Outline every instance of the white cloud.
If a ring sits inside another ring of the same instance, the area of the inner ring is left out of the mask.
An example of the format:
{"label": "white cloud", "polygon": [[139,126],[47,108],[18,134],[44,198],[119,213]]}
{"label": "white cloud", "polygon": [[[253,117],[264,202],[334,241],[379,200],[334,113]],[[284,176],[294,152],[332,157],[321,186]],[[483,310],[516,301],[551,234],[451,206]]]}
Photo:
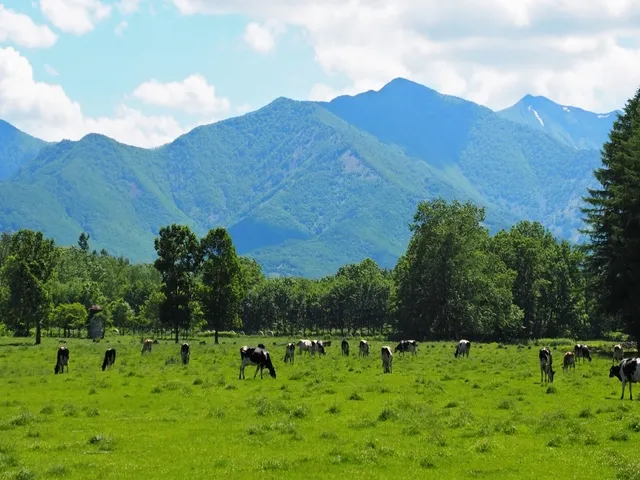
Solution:
{"label": "white cloud", "polygon": [[128,26],[128,22],[123,20],[115,26],[114,33],[118,36],[122,36],[125,30]]}
{"label": "white cloud", "polygon": [[122,14],[130,14],[134,13],[138,11],[141,0],[121,0],[116,3],[117,8],[119,9]]}
{"label": "white cloud", "polygon": [[230,101],[226,98],[216,96],[215,87],[208,84],[206,80],[202,75],[195,74],[189,76],[180,82],[175,81],[163,83],[153,79],[138,86],[133,92],[133,96],[147,104],[186,112],[190,114],[207,115],[224,115],[230,111]]}
{"label": "white cloud", "polygon": [[255,51],[259,53],[268,53],[274,49],[276,42],[276,37],[281,31],[278,27],[278,25],[272,22],[268,22],[264,24],[260,24],[255,22],[250,22],[246,27],[243,37],[243,40]]}
{"label": "white cloud", "polygon": [[[526,93],[546,95],[561,103],[572,104],[598,111],[607,111],[620,107],[640,83],[640,2],[633,0],[450,0],[446,2],[435,0],[327,0],[322,2],[291,0],[171,0],[182,14],[206,13],[215,15],[244,14],[258,21],[273,21],[303,29],[315,50],[315,59],[327,74],[349,79],[345,91],[362,91],[379,88],[394,77],[404,76],[446,93],[462,96],[495,108],[505,107]],[[314,86],[313,95],[327,94],[327,86]],[[268,35],[263,38],[268,46]]]}
{"label": "white cloud", "polygon": [[59,76],[59,72],[49,64],[45,64],[44,67],[45,70],[48,75],[53,76]]}
{"label": "white cloud", "polygon": [[171,116],[148,116],[125,105],[120,105],[116,108],[114,117],[109,118],[105,117],[93,118],[85,116],[79,104],[71,100],[61,86],[34,80],[32,67],[27,59],[14,49],[10,48],[0,48],[0,118],[8,121],[24,131],[45,140],[56,141],[63,139],[77,140],[89,133],[101,133],[124,143],[144,147],[156,146],[169,142],[188,130]]}
{"label": "white cloud", "polygon": [[56,42],[58,37],[48,26],[42,25],[38,25],[27,15],[19,13],[7,8],[0,4],[0,42],[13,42],[20,46],[30,48],[45,48],[53,46]]}
{"label": "white cloud", "polygon": [[111,14],[112,7],[103,3],[99,0],[40,0],[40,8],[43,15],[49,19],[54,26],[64,32],[78,35],[82,35],[91,31],[95,28],[96,24],[105,19]]}

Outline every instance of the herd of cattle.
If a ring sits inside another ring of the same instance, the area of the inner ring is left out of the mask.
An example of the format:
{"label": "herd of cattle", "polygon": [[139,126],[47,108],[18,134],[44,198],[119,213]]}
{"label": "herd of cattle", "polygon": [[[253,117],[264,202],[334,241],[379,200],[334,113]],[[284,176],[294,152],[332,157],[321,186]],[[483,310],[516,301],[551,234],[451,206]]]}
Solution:
{"label": "herd of cattle", "polygon": [[[640,381],[640,358],[624,358],[622,345],[615,345],[613,351],[613,362],[620,362],[610,368],[609,378],[617,377],[622,382],[622,392],[621,399],[624,398],[625,387],[629,382],[629,395],[632,400],[632,390],[631,385]],[[270,354],[263,343],[256,347],[242,346],[240,350],[240,366],[239,379],[245,379],[244,370],[246,366],[251,365],[256,366],[255,378],[259,370],[262,379],[264,368],[268,370],[271,377],[276,378],[276,371],[273,365]],[[319,354],[326,355],[325,348],[331,345],[331,341],[306,340],[286,344],[283,362],[294,364],[295,351],[297,345],[300,354],[306,352],[311,355]],[[586,344],[576,344],[573,351],[565,352],[563,359],[563,371],[567,372],[571,368],[575,369],[576,362],[580,360],[592,361],[590,349]],[[541,375],[541,383],[546,382],[553,383],[554,375],[552,354],[550,348],[544,347],[539,350],[539,359]],[[54,373],[63,373],[65,365],[68,373],[69,355],[68,347],[62,346],[58,350]],[[393,353],[390,346],[382,346],[381,351],[382,368],[384,373],[392,373]],[[401,340],[394,350],[403,354],[409,352],[416,356],[418,343],[414,340]],[[455,349],[454,356],[469,356],[471,344],[468,340],[460,340]],[[113,347],[105,351],[102,367],[103,371],[114,364],[116,359],[116,351]],[[180,350],[181,358],[183,365],[189,364],[191,346],[187,343],[183,343]],[[370,346],[367,340],[359,340],[359,356],[365,357],[370,355]],[[341,343],[341,354],[349,357],[350,348],[348,340],[343,339]],[[143,341],[142,353],[151,352],[154,341],[147,339]]]}

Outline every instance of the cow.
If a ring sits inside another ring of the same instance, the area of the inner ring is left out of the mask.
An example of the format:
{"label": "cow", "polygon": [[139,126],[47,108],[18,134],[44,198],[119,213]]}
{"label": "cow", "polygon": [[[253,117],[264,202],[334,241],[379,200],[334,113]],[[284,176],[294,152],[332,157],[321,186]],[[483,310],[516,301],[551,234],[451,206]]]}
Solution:
{"label": "cow", "polygon": [[399,352],[403,354],[406,352],[410,352],[414,355],[417,355],[416,349],[417,347],[417,342],[414,340],[401,340],[399,344],[395,347],[395,352]]}
{"label": "cow", "polygon": [[640,369],[638,366],[640,359],[636,358],[625,358],[617,365],[611,366],[610,369],[609,378],[617,377],[622,382],[622,394],[620,400],[624,399],[624,395],[626,384],[629,383],[629,390],[630,400],[632,400],[632,383],[637,383],[640,379]]}
{"label": "cow", "polygon": [[542,384],[544,379],[548,382],[553,383],[553,380],[555,372],[552,367],[552,356],[551,351],[545,347],[539,350],[539,359],[541,374],[541,382]]}
{"label": "cow", "polygon": [[54,373],[56,374],[64,372],[64,367],[67,366],[67,373],[69,370],[69,351],[67,347],[61,345],[57,352],[57,358],[56,363],[54,367]]}
{"label": "cow", "polygon": [[614,346],[613,357],[613,363],[622,361],[624,353],[623,348],[620,344]]}
{"label": "cow", "polygon": [[181,354],[182,364],[185,365],[189,363],[190,357],[190,345],[186,342],[182,344],[181,349]]}
{"label": "cow", "polygon": [[263,369],[267,368],[272,378],[276,378],[276,372],[273,366],[270,355],[266,349],[255,347],[242,346],[240,350],[241,361],[239,379],[244,379],[244,370],[246,365],[256,365],[256,371],[253,378],[255,379],[259,369],[261,374],[261,378],[263,378]]}
{"label": "cow", "polygon": [[383,370],[383,373],[392,373],[392,363],[393,355],[390,346],[383,346],[381,349],[381,354]]}
{"label": "cow", "polygon": [[326,355],[325,348],[323,341],[312,340],[311,354],[315,356],[315,353],[319,353],[323,355]]}
{"label": "cow", "polygon": [[359,356],[368,356],[369,354],[370,346],[367,340],[360,340],[359,347]]}
{"label": "cow", "polygon": [[454,357],[462,356],[466,355],[468,359],[471,344],[470,341],[466,340],[462,339],[464,340],[460,340],[458,344],[454,353]]}
{"label": "cow", "polygon": [[563,371],[566,372],[569,368],[573,368],[575,372],[575,356],[574,352],[568,351],[570,352],[566,352],[563,358]]}
{"label": "cow", "polygon": [[102,372],[103,370],[104,372],[107,367],[112,367],[115,362],[116,358],[116,351],[114,348],[110,348],[105,351],[104,358],[102,365]]}
{"label": "cow", "polygon": [[303,351],[306,351],[307,353],[311,353],[312,342],[306,339],[302,339],[298,341],[299,352],[301,355]]}
{"label": "cow", "polygon": [[143,354],[145,351],[151,353],[152,349],[153,342],[151,339],[148,339],[144,340],[142,349],[141,353]]}
{"label": "cow", "polygon": [[347,356],[349,356],[349,344],[347,340],[343,339],[341,343],[341,347],[342,355]]}
{"label": "cow", "polygon": [[576,361],[580,359],[582,359],[586,358],[591,362],[592,360],[590,355],[590,351],[589,347],[585,344],[576,344],[574,348],[574,353],[576,357]]}
{"label": "cow", "polygon": [[286,349],[284,358],[284,362],[285,364],[288,360],[292,365],[294,363],[295,349],[295,344],[293,343],[289,343],[286,345]]}

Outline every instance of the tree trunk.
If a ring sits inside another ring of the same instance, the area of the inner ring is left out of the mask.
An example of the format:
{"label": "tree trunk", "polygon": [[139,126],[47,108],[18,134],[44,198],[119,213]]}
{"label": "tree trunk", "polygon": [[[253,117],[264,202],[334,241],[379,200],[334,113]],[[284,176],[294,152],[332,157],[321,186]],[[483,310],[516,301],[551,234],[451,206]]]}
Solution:
{"label": "tree trunk", "polygon": [[218,340],[219,336],[218,338],[218,330],[217,327],[214,331],[214,344],[218,344],[219,343]]}
{"label": "tree trunk", "polygon": [[41,343],[41,326],[40,321],[36,321],[36,334],[35,345],[40,345]]}
{"label": "tree trunk", "polygon": [[178,344],[179,342],[179,328],[176,324],[175,331],[175,343]]}

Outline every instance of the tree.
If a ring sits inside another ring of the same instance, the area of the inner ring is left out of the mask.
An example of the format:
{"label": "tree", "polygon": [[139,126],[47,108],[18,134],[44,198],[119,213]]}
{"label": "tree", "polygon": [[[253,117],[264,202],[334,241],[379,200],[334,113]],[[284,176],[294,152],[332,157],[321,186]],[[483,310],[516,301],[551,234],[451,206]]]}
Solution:
{"label": "tree", "polygon": [[218,330],[232,326],[237,316],[241,300],[245,294],[241,265],[231,238],[225,228],[218,228],[210,231],[200,242],[200,249],[202,261],[202,284],[199,291],[204,316],[210,328],[214,329],[215,335],[214,343],[218,343]]}
{"label": "tree", "polygon": [[86,322],[87,312],[84,306],[79,303],[73,303],[69,304],[60,304],[53,310],[52,319],[52,326],[63,330],[63,334],[65,337],[70,336],[71,329],[79,329],[83,328]]}
{"label": "tree", "polygon": [[27,336],[31,327],[35,326],[36,330],[35,345],[41,344],[41,330],[42,320],[48,318],[52,304],[47,285],[53,274],[57,259],[57,252],[52,239],[46,239],[42,233],[29,230],[20,230],[11,237],[8,255],[2,268],[2,277],[9,291],[5,312],[13,326],[17,334]]}
{"label": "tree", "polygon": [[179,343],[179,333],[181,328],[189,328],[191,319],[191,302],[194,296],[195,274],[200,264],[200,254],[198,241],[196,235],[186,226],[173,224],[167,227],[163,227],[156,238],[154,244],[158,257],[154,263],[155,268],[159,271],[162,277],[162,291],[164,298],[160,311],[160,321],[164,324],[171,326],[175,335],[175,342]]}
{"label": "tree", "polygon": [[602,166],[593,172],[601,187],[588,190],[589,196],[584,199],[588,205],[583,211],[588,228],[584,230],[589,236],[589,241],[585,247],[588,257],[587,263],[593,282],[590,286],[596,297],[601,312],[613,316],[620,316],[628,333],[634,336],[640,350],[640,88],[633,97],[628,100],[621,115],[615,121],[609,136],[609,141],[604,144],[602,151]]}
{"label": "tree", "polygon": [[79,237],[78,241],[78,245],[82,251],[87,252],[89,251],[89,244],[90,234],[83,232],[82,232]]}

